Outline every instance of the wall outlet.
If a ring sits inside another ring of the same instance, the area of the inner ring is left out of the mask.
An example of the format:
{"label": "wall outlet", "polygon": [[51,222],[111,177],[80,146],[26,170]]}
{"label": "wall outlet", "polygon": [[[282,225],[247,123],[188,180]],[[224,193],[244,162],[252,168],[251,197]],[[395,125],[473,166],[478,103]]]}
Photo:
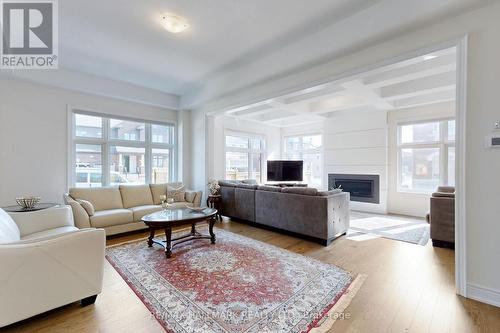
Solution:
{"label": "wall outlet", "polygon": [[494,129],[496,130],[500,130],[500,121],[495,121],[494,125]]}

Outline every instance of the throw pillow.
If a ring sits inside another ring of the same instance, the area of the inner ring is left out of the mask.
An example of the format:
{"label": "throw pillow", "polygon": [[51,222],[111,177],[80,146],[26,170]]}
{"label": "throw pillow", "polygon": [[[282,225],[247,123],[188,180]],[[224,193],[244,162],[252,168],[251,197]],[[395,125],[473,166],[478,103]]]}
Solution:
{"label": "throw pillow", "polygon": [[77,199],[77,202],[81,203],[80,204],[85,210],[89,216],[93,216],[95,213],[95,209],[92,203],[86,200]]}
{"label": "throw pillow", "polygon": [[174,186],[170,185],[167,185],[167,198],[173,198],[174,200],[174,202],[185,202],[185,188],[183,185],[179,187]]}

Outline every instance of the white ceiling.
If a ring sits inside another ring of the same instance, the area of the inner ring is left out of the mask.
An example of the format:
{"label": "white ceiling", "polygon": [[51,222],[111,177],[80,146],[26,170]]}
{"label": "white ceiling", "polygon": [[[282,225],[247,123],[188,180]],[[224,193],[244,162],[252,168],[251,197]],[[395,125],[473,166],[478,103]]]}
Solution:
{"label": "white ceiling", "polygon": [[[182,93],[193,83],[230,67],[241,65],[271,48],[275,48],[308,34],[331,23],[377,2],[373,0],[314,0],[314,7],[303,1],[277,0],[256,0],[246,1],[224,0],[161,0],[124,1],[120,0],[59,0],[60,34],[60,66],[101,76],[137,83],[171,93]],[[172,12],[187,18],[191,26],[185,33],[171,34],[164,30],[158,21],[162,12]]]}
{"label": "white ceiling", "polygon": [[378,68],[370,71],[348,77],[332,82],[312,87],[281,96],[217,113],[236,118],[242,121],[250,121],[278,127],[288,127],[320,122],[341,112],[369,111],[378,110],[397,110],[438,103],[455,101],[456,91],[456,48],[450,48]]}
{"label": "white ceiling", "polygon": [[[180,95],[191,94],[202,86],[214,86],[218,91],[229,90],[238,81],[228,80],[217,81],[216,88],[212,83],[226,74],[245,67],[268,56],[279,54],[282,64],[293,58],[293,65],[306,64],[324,55],[317,52],[285,52],[286,46],[319,34],[328,30],[328,43],[322,38],[321,43],[326,52],[336,45],[346,49],[345,36],[331,34],[328,29],[342,22],[347,26],[373,30],[367,23],[366,17],[371,17],[372,10],[384,13],[384,20],[395,20],[404,16],[405,23],[424,22],[439,15],[451,15],[491,1],[487,0],[404,0],[404,7],[401,0],[316,0],[307,2],[302,0],[253,0],[249,1],[233,0],[138,0],[134,1],[114,0],[59,0],[60,54],[59,59],[61,68],[109,78]],[[159,23],[159,17],[161,12],[171,12],[186,17],[192,25],[187,32],[175,35],[166,32]],[[382,4],[395,10],[389,16]],[[369,38],[351,36],[353,42]],[[247,75],[240,75],[238,80],[245,81]],[[268,73],[280,70],[276,65]],[[373,28],[381,26],[374,21]],[[317,39],[311,38],[311,42],[317,43]],[[248,73],[248,78],[252,77],[253,71]],[[335,42],[342,37],[342,43]],[[381,19],[377,13],[377,20]]]}

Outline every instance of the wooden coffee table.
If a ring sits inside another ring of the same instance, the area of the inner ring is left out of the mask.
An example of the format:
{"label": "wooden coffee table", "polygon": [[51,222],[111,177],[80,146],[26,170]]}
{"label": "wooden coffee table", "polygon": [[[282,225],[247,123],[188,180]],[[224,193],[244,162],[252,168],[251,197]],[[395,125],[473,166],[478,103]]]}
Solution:
{"label": "wooden coffee table", "polygon": [[[213,227],[216,220],[217,210],[212,208],[207,208],[202,211],[194,211],[187,208],[180,208],[176,209],[170,209],[164,210],[147,215],[142,218],[142,221],[149,227],[150,235],[147,243],[150,248],[155,244],[162,246],[165,250],[166,257],[170,258],[172,254],[172,248],[177,245],[188,241],[202,239],[210,239],[211,243],[215,244],[216,239],[213,231]],[[186,225],[191,225],[191,233],[172,239],[172,228]],[[202,234],[196,231],[196,224],[206,221],[209,225],[209,235]],[[154,238],[156,230],[164,230],[166,235],[165,241]]]}

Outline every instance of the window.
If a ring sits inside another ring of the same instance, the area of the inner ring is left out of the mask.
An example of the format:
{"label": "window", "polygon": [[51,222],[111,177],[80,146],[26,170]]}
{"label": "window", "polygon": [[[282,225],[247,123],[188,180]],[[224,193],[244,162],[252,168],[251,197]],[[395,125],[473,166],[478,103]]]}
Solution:
{"label": "window", "polygon": [[72,116],[72,161],[73,167],[70,176],[70,185],[78,187],[89,187],[114,186],[122,184],[164,183],[174,179],[174,138],[175,126],[171,124],[158,124],[145,121],[120,119],[114,117],[110,118],[98,115],[74,112]]}
{"label": "window", "polygon": [[440,185],[447,185],[454,186],[455,182],[455,120],[440,120],[442,121],[421,122],[417,123],[398,125],[398,191],[403,192],[421,192],[426,193],[434,191]]}
{"label": "window", "polygon": [[225,169],[226,179],[239,180],[254,179],[262,183],[262,163],[265,159],[264,155],[265,151],[265,141],[263,137],[250,134],[240,133],[232,133],[225,136],[225,147],[226,151],[225,156]]}
{"label": "window", "polygon": [[322,148],[322,135],[307,135],[301,136],[285,137],[284,144],[285,159],[290,160],[300,160],[304,161],[303,176],[304,181],[310,186],[320,188],[322,184],[323,173],[322,168],[322,161],[323,157]]}

